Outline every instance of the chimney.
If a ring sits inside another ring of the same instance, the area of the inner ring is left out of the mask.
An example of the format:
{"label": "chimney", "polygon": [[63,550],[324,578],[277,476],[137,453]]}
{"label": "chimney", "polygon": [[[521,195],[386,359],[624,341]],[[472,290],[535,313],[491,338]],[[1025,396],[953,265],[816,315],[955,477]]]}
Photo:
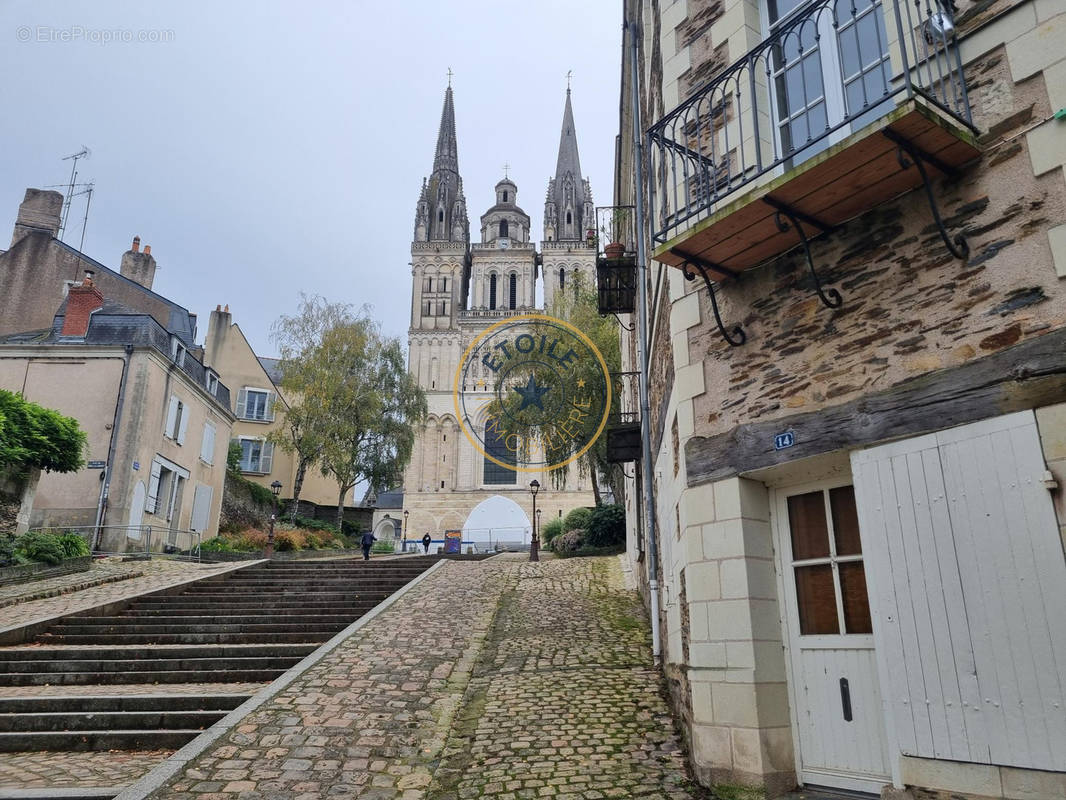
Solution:
{"label": "chimney", "polygon": [[84,279],[81,283],[70,287],[68,294],[63,326],[60,334],[64,336],[84,337],[87,332],[91,313],[103,306],[104,296],[95,286],[93,282],[93,274],[92,270],[86,270]]}
{"label": "chimney", "polygon": [[132,242],[131,249],[122,255],[120,268],[120,274],[151,290],[154,280],[154,275],[157,267],[155,259],[151,254],[151,245],[146,245],[141,253],[140,246],[140,236],[135,236]]}
{"label": "chimney", "polygon": [[208,328],[203,347],[203,362],[205,366],[215,367],[220,361],[220,351],[232,326],[232,317],[227,303],[224,311],[221,305],[216,305],[216,309],[211,312],[208,324]]}
{"label": "chimney", "polygon": [[59,230],[64,197],[59,192],[30,188],[26,188],[24,199],[19,208],[11,242],[12,247],[19,241],[31,233],[44,233],[51,237],[57,236]]}

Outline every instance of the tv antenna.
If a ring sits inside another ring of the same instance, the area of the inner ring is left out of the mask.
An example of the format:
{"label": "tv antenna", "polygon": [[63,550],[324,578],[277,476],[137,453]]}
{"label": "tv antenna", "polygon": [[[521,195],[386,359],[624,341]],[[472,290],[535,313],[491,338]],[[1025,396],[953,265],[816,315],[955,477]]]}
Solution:
{"label": "tv antenna", "polygon": [[[62,159],[63,160],[72,160],[72,170],[70,178],[68,182],[61,218],[61,223],[59,233],[59,238],[62,242],[66,227],[70,209],[75,188],[88,186],[91,199],[91,188],[92,184],[77,184],[77,164],[79,160],[90,157],[91,153],[90,149],[83,145],[81,150]],[[86,193],[83,191],[78,194]]]}

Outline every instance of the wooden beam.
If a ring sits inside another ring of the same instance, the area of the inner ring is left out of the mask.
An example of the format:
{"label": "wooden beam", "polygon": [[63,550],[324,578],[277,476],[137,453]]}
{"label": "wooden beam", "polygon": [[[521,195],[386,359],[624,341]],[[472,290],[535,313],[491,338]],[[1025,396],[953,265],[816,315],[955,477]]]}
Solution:
{"label": "wooden beam", "polygon": [[[710,437],[692,437],[685,445],[688,486],[693,486],[808,457],[841,450],[853,450],[894,439],[914,436],[1008,413],[1066,401],[1066,328],[1062,328],[968,363],[909,379],[885,390],[837,406],[776,419],[739,425],[729,432]],[[774,450],[774,436],[787,431],[793,431],[796,444],[783,450]]]}

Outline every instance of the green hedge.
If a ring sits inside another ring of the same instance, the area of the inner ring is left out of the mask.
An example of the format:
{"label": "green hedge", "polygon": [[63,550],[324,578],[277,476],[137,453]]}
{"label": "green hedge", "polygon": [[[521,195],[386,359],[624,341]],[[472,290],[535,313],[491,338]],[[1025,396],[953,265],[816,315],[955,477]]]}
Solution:
{"label": "green hedge", "polygon": [[563,521],[563,531],[567,532],[579,529],[587,529],[592,512],[589,508],[575,508],[568,513]]}

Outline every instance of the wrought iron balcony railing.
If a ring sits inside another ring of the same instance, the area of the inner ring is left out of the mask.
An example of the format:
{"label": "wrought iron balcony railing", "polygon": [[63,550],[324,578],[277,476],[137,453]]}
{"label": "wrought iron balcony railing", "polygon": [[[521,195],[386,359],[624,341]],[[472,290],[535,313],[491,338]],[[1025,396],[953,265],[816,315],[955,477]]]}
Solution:
{"label": "wrought iron balcony railing", "polygon": [[604,314],[633,313],[635,309],[637,281],[636,257],[636,218],[634,206],[610,206],[596,208],[597,230],[597,292],[599,313]]}
{"label": "wrought iron balcony railing", "polygon": [[764,177],[772,179],[891,112],[903,98],[920,97],[967,127],[973,127],[949,0],[802,0],[778,5],[796,7],[770,23],[771,33],[756,47],[726,69],[649,129],[650,207],[654,243],[668,242],[699,220],[722,208],[736,191]]}

